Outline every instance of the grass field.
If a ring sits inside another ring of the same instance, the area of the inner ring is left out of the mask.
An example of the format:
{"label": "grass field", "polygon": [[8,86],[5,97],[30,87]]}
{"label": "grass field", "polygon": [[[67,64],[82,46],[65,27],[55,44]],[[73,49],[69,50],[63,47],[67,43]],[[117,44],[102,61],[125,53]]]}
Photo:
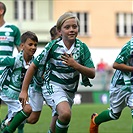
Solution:
{"label": "grass field", "polygon": [[[108,108],[109,106],[110,105],[96,104],[82,104],[80,105],[74,105],[72,111],[72,117],[69,130],[68,133],[89,133],[88,129],[89,127],[90,121],[90,117],[93,112],[95,112],[99,113],[104,110]],[[100,125],[99,129],[99,133],[131,133],[131,128],[132,122],[130,110],[129,108],[125,108],[119,120],[107,122]],[[35,124],[34,125],[26,124],[25,127],[25,132],[23,133],[47,133],[47,129],[48,129],[51,118],[51,110],[45,105],[44,104],[43,110],[41,114],[40,120]],[[1,119],[3,119],[7,112],[7,106],[2,105],[0,110],[1,114]],[[15,133],[17,133],[16,131]]]}

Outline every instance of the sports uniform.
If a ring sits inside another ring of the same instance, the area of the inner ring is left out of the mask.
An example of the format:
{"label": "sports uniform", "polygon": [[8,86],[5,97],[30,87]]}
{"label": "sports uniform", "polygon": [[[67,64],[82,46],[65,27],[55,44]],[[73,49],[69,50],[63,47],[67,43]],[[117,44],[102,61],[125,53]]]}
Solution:
{"label": "sports uniform", "polygon": [[[22,103],[20,103],[19,99],[19,95],[21,91],[22,85],[25,75],[26,72],[32,62],[34,58],[34,53],[36,52],[38,40],[37,36],[32,32],[28,31],[24,33],[23,33],[21,37],[21,42],[23,50],[15,57],[8,56],[6,57],[0,58],[1,64],[6,67],[3,72],[2,75],[1,81],[2,95],[2,99],[8,106],[10,112],[8,112],[8,121],[10,121],[10,124],[6,126],[3,130],[3,133],[7,132],[11,133],[15,131],[17,127],[19,128],[18,132],[23,132],[23,126],[25,126],[21,123],[28,118],[32,111],[32,109],[30,105],[26,102],[25,106],[22,107]],[[30,85],[31,88],[33,85],[33,80],[31,80]],[[15,109],[16,108],[18,109]]]}
{"label": "sports uniform", "polygon": [[[133,95],[133,82],[132,77],[133,79],[132,75],[133,76],[131,72],[127,72],[125,73],[119,70],[116,70],[112,78],[110,90],[110,104],[111,108],[115,114],[116,113],[117,113],[123,110],[127,105],[129,106],[133,106],[133,101],[132,103]],[[116,62],[120,64],[122,63],[125,64],[126,62],[126,65],[133,66],[133,59],[131,57],[131,49],[132,51],[131,46],[129,41],[122,49],[118,56],[117,57],[115,61]]]}
{"label": "sports uniform", "polygon": [[[14,45],[17,46],[21,45],[20,44],[20,32],[18,28],[16,26],[6,22],[1,28],[0,26],[0,57],[11,56],[12,56],[14,47]],[[3,68],[4,70],[4,67],[0,67],[0,73],[1,75]]]}
{"label": "sports uniform", "polygon": [[2,92],[1,93],[1,98],[8,106],[8,120],[10,121],[18,111],[22,110],[22,106],[19,100],[18,101],[19,94],[21,90],[21,87],[24,76],[27,69],[27,66],[23,58],[23,52],[21,52],[16,56],[18,57],[11,57],[11,56],[0,58],[0,63],[2,66],[6,66],[6,68],[2,74],[1,83]]}
{"label": "sports uniform", "polygon": [[[98,126],[102,123],[110,120],[114,120],[119,119],[120,116],[123,109],[127,106],[131,109],[131,114],[133,119],[133,66],[133,36],[132,39],[123,46],[120,53],[118,55],[113,66],[114,68],[117,67],[112,78],[110,88],[110,109],[104,111],[98,115],[96,113],[92,115],[91,120],[90,129],[90,133],[98,133]],[[115,65],[116,64],[118,65]]]}
{"label": "sports uniform", "polygon": [[[80,40],[76,39],[76,43],[72,45],[71,49],[67,51],[65,46],[61,38],[57,39],[57,42],[54,41],[52,46],[51,47],[48,57],[50,60],[50,65],[51,63],[49,74],[45,84],[44,85],[43,94],[45,97],[46,90],[45,88],[47,88],[48,93],[51,95],[53,100],[56,105],[60,102],[63,101],[68,101],[72,107],[74,96],[74,95],[77,90],[79,79],[79,72],[63,64],[61,60],[60,59],[61,55],[65,52],[69,54],[72,53],[73,56],[76,61],[88,67],[94,67],[94,65],[92,61],[90,52],[86,44],[82,43]],[[41,61],[42,63],[44,59],[42,58],[44,54],[44,52],[43,52],[33,61],[36,66],[39,67]],[[51,44],[50,44],[45,47],[50,47]],[[44,58],[46,58],[45,56]],[[58,94],[58,98],[57,96]]]}
{"label": "sports uniform", "polygon": [[[80,72],[83,76],[82,77],[83,84],[86,86],[88,85],[92,86],[91,85],[88,78],[94,79],[95,75],[95,70],[93,62],[91,58],[91,55],[89,50],[86,44],[82,43],[79,39],[76,38],[78,34],[79,26],[79,22],[77,17],[73,14],[69,12],[67,12],[62,15],[59,18],[56,25],[57,29],[60,33],[61,37],[48,43],[45,47],[41,54],[37,56],[33,62],[30,66],[25,77],[25,78],[20,97],[24,104],[26,100],[25,94],[26,95],[28,89],[27,84],[28,86],[31,80],[33,76],[34,77],[38,83],[42,83],[42,85],[40,84],[41,87],[44,83],[45,88],[42,88],[43,94],[44,96],[46,91],[47,91],[52,98],[52,102],[57,106],[55,108],[58,114],[58,117],[54,125],[55,128],[49,132],[67,133],[68,131],[69,123],[71,119],[71,106],[72,106],[75,93],[77,91],[79,80]],[[49,60],[50,64],[50,70],[46,79],[45,77],[46,83],[41,82],[40,77],[43,73],[44,70],[45,72],[46,65]]]}

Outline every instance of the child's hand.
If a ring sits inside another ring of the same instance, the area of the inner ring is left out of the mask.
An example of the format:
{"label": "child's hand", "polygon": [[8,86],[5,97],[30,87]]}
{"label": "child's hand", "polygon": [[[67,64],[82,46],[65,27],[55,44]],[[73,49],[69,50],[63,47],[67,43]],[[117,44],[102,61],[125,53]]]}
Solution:
{"label": "child's hand", "polygon": [[72,67],[76,64],[74,63],[77,63],[74,59],[72,55],[72,54],[63,53],[65,54],[61,56],[62,63],[68,66]]}
{"label": "child's hand", "polygon": [[26,104],[26,102],[28,98],[28,93],[24,92],[21,91],[20,95],[19,96],[19,100],[22,104],[22,106],[23,108]]}

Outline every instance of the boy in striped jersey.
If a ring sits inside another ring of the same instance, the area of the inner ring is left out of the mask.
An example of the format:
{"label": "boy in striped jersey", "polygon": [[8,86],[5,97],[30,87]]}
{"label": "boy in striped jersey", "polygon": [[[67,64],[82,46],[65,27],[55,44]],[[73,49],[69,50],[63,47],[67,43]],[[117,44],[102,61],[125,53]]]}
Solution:
{"label": "boy in striped jersey", "polygon": [[40,81],[39,80],[45,68],[45,64],[49,61],[50,61],[50,66],[49,68],[50,70],[48,74],[45,78],[46,83],[43,85],[46,87],[42,87],[43,93],[44,96],[47,90],[50,96],[51,95],[53,103],[55,104],[57,113],[58,113],[58,118],[56,122],[55,131],[51,131],[51,133],[67,133],[71,117],[71,108],[73,104],[74,97],[78,87],[80,73],[83,75],[84,79],[83,81],[87,84],[85,85],[90,85],[88,78],[92,78],[92,80],[95,76],[95,70],[93,62],[91,58],[91,54],[87,45],[76,38],[78,34],[79,28],[79,21],[77,17],[73,14],[69,12],[67,12],[62,15],[58,20],[56,25],[58,30],[62,36],[58,39],[52,41],[47,44],[44,49],[40,55],[38,55],[29,68],[27,72],[23,83],[22,90],[19,97],[23,104],[25,104],[28,94],[27,95],[28,86],[33,76],[36,77],[36,81]]}
{"label": "boy in striped jersey", "polygon": [[[12,56],[14,48],[14,44],[19,52],[20,50],[20,35],[21,35],[19,30],[18,27],[15,26],[15,25],[5,22],[4,18],[6,11],[6,7],[4,3],[2,2],[0,2],[0,57],[11,56]],[[0,75],[1,75],[5,67],[0,66]],[[0,88],[0,93],[1,93],[1,89]],[[0,95],[1,98],[1,94]]]}
{"label": "boy in striped jersey", "polygon": [[[14,48],[14,44],[18,50],[19,52],[20,50],[19,46],[20,44],[20,37],[21,35],[19,30],[18,27],[15,26],[15,25],[5,22],[4,17],[4,16],[6,12],[6,7],[4,3],[0,2],[0,57],[8,56],[12,56]],[[1,74],[4,68],[2,67],[0,67],[0,74]]]}
{"label": "boy in striped jersey", "polygon": [[[2,132],[5,133],[13,133],[18,126],[26,119],[28,118],[32,111],[31,107],[32,106],[33,108],[33,104],[30,106],[28,103],[23,107],[18,98],[19,94],[21,90],[23,80],[26,72],[28,68],[33,60],[34,56],[35,51],[36,52],[38,40],[37,36],[32,32],[28,31],[24,33],[23,33],[21,37],[21,41],[23,50],[21,52],[20,51],[16,57],[9,56],[0,58],[0,65],[6,66],[6,70],[5,68],[2,74],[2,78],[0,80],[0,86],[2,89],[1,95],[1,99],[8,105],[8,117],[7,119],[8,123],[6,127],[4,128]],[[31,82],[29,87],[31,87],[33,86],[33,82]]]}
{"label": "boy in striped jersey", "polygon": [[[112,78],[111,84],[110,87],[110,109],[104,111],[98,115],[97,113],[92,114],[91,119],[90,127],[89,129],[90,133],[98,133],[98,127],[101,123],[106,122],[112,120],[118,120],[123,110],[127,105],[131,110],[132,120],[133,118],[133,36],[129,42],[128,42],[123,46],[121,51],[117,57],[113,65],[113,68],[116,69],[116,70]],[[133,133],[133,128],[132,129],[132,133]],[[132,126],[133,127],[133,123]]]}

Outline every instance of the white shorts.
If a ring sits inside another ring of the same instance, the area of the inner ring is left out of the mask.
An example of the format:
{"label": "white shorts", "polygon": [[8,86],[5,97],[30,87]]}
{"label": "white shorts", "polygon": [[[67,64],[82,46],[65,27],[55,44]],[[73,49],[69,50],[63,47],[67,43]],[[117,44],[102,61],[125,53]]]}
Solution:
{"label": "white shorts", "polygon": [[22,105],[19,100],[15,100],[7,97],[7,96],[2,93],[1,92],[1,97],[2,101],[3,101],[7,104],[8,108],[8,119],[9,121],[14,117],[16,113],[22,110]]}
{"label": "white shorts", "polygon": [[37,112],[37,111],[41,111],[43,106],[43,101],[44,101],[42,93],[38,92],[35,90],[31,88],[30,88],[28,92],[29,98],[29,103],[32,108],[32,111]]}
{"label": "white shorts", "polygon": [[42,87],[42,91],[43,97],[47,105],[51,107],[52,111],[52,116],[56,115],[57,114],[56,109],[56,107],[51,95],[49,94],[46,88],[45,83]]}
{"label": "white shorts", "polygon": [[121,85],[115,87],[111,85],[110,88],[110,109],[114,112],[112,113],[117,113],[121,111],[127,106],[131,107],[132,105],[133,107],[133,92],[129,92],[127,91],[121,90],[122,86],[119,86]]}
{"label": "white shorts", "polygon": [[74,99],[75,93],[70,92],[65,90],[62,88],[63,86],[56,85],[55,81],[53,84],[51,81],[53,90],[54,93],[51,94],[52,98],[52,99],[54,102],[56,106],[60,103],[64,101],[67,101],[69,104],[71,108],[74,102]]}

